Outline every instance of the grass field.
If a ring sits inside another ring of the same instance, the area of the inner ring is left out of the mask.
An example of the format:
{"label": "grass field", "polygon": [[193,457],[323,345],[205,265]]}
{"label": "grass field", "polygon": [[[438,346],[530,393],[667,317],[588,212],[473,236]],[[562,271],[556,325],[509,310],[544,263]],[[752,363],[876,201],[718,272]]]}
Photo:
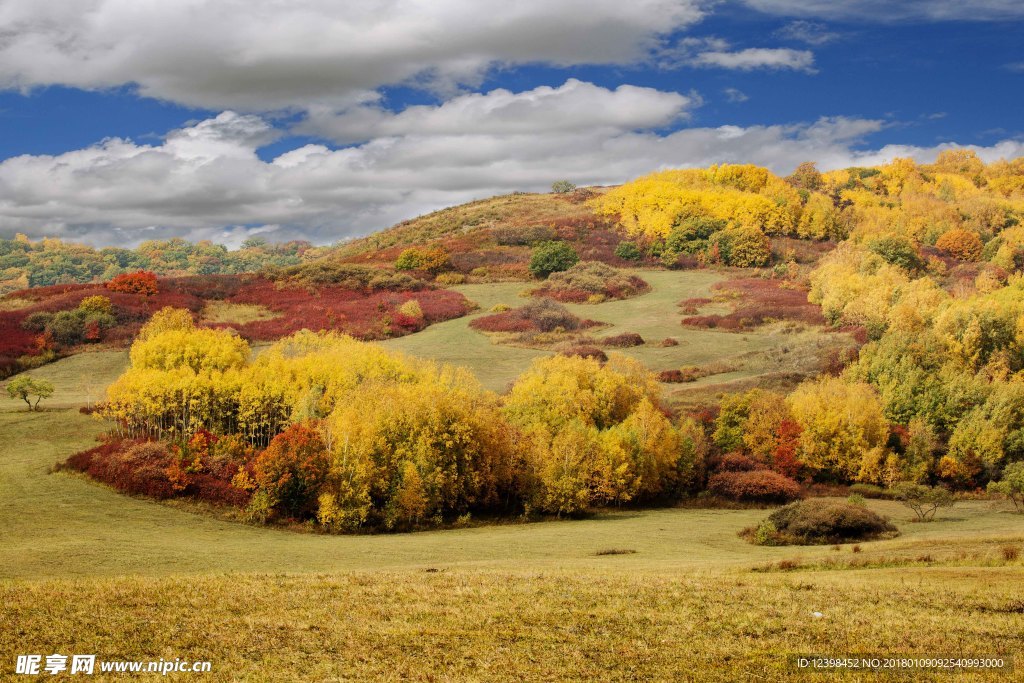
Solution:
{"label": "grass field", "polygon": [[[636,358],[655,371],[718,363],[733,369],[726,373],[716,373],[684,385],[664,385],[669,402],[681,403],[692,400],[691,396],[729,389],[731,383],[746,382],[770,375],[802,374],[814,369],[824,349],[849,344],[846,335],[810,328],[793,331],[785,325],[769,325],[747,333],[739,333],[682,327],[678,303],[683,299],[713,296],[712,286],[726,278],[720,273],[707,270],[645,270],[636,272],[651,285],[651,292],[630,299],[596,304],[567,304],[575,315],[609,324],[597,334],[598,338],[629,332],[639,333],[647,343],[643,346],[615,350]],[[472,315],[436,324],[420,333],[384,342],[386,346],[414,355],[469,367],[487,388],[501,392],[538,356],[544,355],[546,351],[497,345],[486,335],[470,328],[469,324],[474,317],[486,314],[494,304],[519,305],[526,302],[519,294],[529,287],[523,283],[488,283],[454,287],[480,306],[480,311]],[[661,347],[657,344],[667,337],[677,339],[679,346]],[[712,304],[708,310],[713,311],[722,304]]]}
{"label": "grass field", "polygon": [[[1024,655],[1024,562],[1004,556],[1005,547],[1024,551],[1024,515],[1011,514],[1009,504],[961,502],[930,524],[910,523],[910,512],[890,501],[868,501],[871,507],[895,520],[901,536],[854,547],[769,548],[747,545],[736,532],[764,517],[766,511],[693,509],[623,510],[581,520],[505,524],[411,534],[332,536],[247,526],[189,506],[129,498],[77,475],[50,472],[51,465],[92,444],[104,425],[76,408],[97,398],[128,361],[124,352],[101,351],[68,358],[32,373],[52,379],[59,389],[44,411],[31,413],[6,400],[0,414],[0,679],[11,678],[16,654],[96,653],[105,658],[211,660],[213,673],[176,680],[335,681],[339,680],[520,681],[603,680],[714,681],[803,679],[786,657],[796,654]],[[437,348],[436,356],[470,359],[492,387],[538,352],[501,347],[500,351],[524,353],[498,369],[489,340],[456,320],[388,344],[402,349]],[[635,313],[606,304],[583,307],[581,313],[658,340],[670,325],[679,339],[690,333],[639,300]],[[744,353],[741,335],[700,331],[692,344],[674,349],[681,354]],[[486,308],[500,300],[512,304],[519,285],[488,285],[469,294]],[[668,281],[669,272],[650,295],[673,301],[698,286],[696,280]],[[1005,672],[955,677],[959,680],[1006,680],[1022,676]],[[859,679],[818,674],[812,680]],[[882,674],[869,680],[908,680]]]}

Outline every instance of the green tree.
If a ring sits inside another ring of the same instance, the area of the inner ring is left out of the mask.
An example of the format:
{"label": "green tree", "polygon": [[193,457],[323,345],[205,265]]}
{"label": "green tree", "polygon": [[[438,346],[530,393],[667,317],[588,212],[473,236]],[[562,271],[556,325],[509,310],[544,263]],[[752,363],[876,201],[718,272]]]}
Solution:
{"label": "green tree", "polygon": [[559,272],[567,270],[573,266],[579,261],[579,257],[574,248],[569,243],[558,241],[551,241],[542,243],[536,247],[532,255],[529,267],[530,273],[537,277],[544,278],[554,272]]}
{"label": "green tree", "polygon": [[954,503],[953,496],[949,490],[941,486],[931,487],[911,482],[900,482],[893,487],[895,498],[914,511],[919,521],[925,522],[933,520],[938,509],[945,507],[952,507]]}
{"label": "green tree", "polygon": [[575,190],[577,186],[568,180],[557,180],[552,185],[552,192],[560,194],[567,193]]}
{"label": "green tree", "polygon": [[20,375],[7,383],[6,387],[9,398],[24,400],[28,406],[29,411],[37,410],[40,401],[53,395],[54,387],[52,383],[43,379],[39,379],[26,375]]}
{"label": "green tree", "polygon": [[988,483],[987,491],[991,493],[1005,496],[1012,501],[1017,512],[1024,512],[1024,462],[1015,462],[1006,466],[1000,480]]}

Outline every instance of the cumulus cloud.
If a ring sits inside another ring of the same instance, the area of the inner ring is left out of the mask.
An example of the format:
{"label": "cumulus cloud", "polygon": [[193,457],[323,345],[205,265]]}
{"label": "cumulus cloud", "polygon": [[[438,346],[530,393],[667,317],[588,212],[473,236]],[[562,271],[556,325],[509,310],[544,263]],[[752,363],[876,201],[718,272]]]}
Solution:
{"label": "cumulus cloud", "polygon": [[[788,174],[800,161],[816,160],[823,169],[877,163],[897,155],[929,160],[941,149],[895,146],[857,152],[865,137],[886,127],[882,121],[837,117],[796,125],[693,127],[667,133],[633,128],[640,119],[616,118],[614,125],[532,131],[500,126],[501,117],[462,132],[443,120],[449,114],[456,123],[463,114],[459,106],[447,111],[443,106],[416,116],[432,117],[434,131],[423,135],[404,123],[395,123],[394,133],[340,149],[309,144],[264,162],[256,150],[273,138],[273,129],[259,116],[227,112],[168,134],[160,145],[112,138],[94,146],[53,156],[19,156],[0,162],[0,233],[57,236],[100,244],[134,244],[144,239],[181,235],[191,239],[210,239],[236,244],[254,231],[275,240],[303,237],[322,244],[367,233],[421,213],[468,200],[516,190],[544,191],[556,179],[567,178],[581,185],[618,183],[658,168],[700,166],[724,162],[754,162]],[[1024,142],[1006,141],[976,151],[985,159],[1024,155]],[[592,85],[567,83],[581,98],[622,96],[620,90],[597,93]],[[679,110],[686,109],[681,100],[665,99]],[[636,95],[643,102],[652,94],[639,91]],[[496,97],[503,102],[514,96],[503,93]],[[663,118],[674,110],[667,105]]]}
{"label": "cumulus cloud", "polygon": [[362,142],[378,137],[414,135],[418,136],[457,135],[505,135],[526,134],[542,131],[544,135],[606,128],[617,131],[658,128],[675,123],[693,107],[700,104],[699,96],[660,91],[652,88],[623,85],[611,90],[571,78],[559,88],[542,86],[526,92],[514,93],[504,89],[458,96],[437,106],[410,106],[397,114],[369,104],[336,112],[327,108],[316,108],[295,128],[298,132],[322,136],[341,143]]}
{"label": "cumulus cloud", "polygon": [[801,71],[813,71],[814,55],[810,51],[785,48],[748,48],[743,50],[733,51],[709,51],[700,53],[694,57],[692,64],[699,66],[707,66],[746,71],[758,69],[787,69]]}
{"label": "cumulus cloud", "polygon": [[814,55],[811,51],[786,48],[750,48],[735,50],[729,42],[717,37],[682,37],[672,46],[663,48],[659,53],[659,63],[664,68],[677,68],[681,66],[706,67],[713,67],[744,71],[759,69],[774,70],[792,70],[814,72]]}
{"label": "cumulus cloud", "polygon": [[397,84],[415,84],[450,93],[461,85],[475,85],[490,67],[529,63],[561,65],[633,63],[645,59],[665,36],[701,20],[707,0],[558,0],[474,0],[350,0],[340,3],[335,0],[194,0],[175,2],[156,0],[4,0],[0,5],[0,88],[29,88],[54,84],[94,90],[133,83],[143,95],[214,110],[230,108],[251,111],[303,108],[312,105],[348,106],[374,98],[378,87]]}
{"label": "cumulus cloud", "polygon": [[917,20],[997,21],[1024,18],[1024,4],[1017,0],[902,0],[895,2],[887,0],[743,0],[748,7],[767,13],[806,18],[849,19],[870,22],[887,22]]}

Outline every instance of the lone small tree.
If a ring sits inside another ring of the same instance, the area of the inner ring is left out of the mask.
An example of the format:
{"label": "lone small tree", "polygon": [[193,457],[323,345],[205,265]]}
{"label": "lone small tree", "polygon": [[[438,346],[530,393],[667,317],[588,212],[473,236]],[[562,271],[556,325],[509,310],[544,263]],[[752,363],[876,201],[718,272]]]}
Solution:
{"label": "lone small tree", "polygon": [[914,511],[919,521],[926,522],[934,520],[935,514],[939,508],[952,507],[955,502],[950,491],[943,487],[931,487],[911,482],[900,482],[893,487],[895,498]]}
{"label": "lone small tree", "polygon": [[34,378],[27,375],[21,375],[7,383],[6,387],[9,398],[24,400],[28,406],[29,411],[36,410],[40,401],[53,395],[54,387],[52,383],[46,380]]}
{"label": "lone small tree", "polygon": [[1024,462],[1015,462],[1005,466],[1001,480],[988,483],[987,492],[1005,496],[1010,499],[1013,503],[1017,512],[1024,512]]}
{"label": "lone small tree", "polygon": [[577,186],[568,180],[557,180],[552,185],[552,192],[559,194],[567,193],[575,190]]}

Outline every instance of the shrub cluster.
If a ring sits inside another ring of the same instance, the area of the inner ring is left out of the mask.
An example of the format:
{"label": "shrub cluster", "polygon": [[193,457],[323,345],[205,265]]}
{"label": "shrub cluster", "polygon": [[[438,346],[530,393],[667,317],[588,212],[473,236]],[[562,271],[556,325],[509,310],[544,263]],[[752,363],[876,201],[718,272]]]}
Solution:
{"label": "shrub cluster", "polygon": [[760,469],[751,471],[724,471],[713,474],[709,477],[707,486],[708,492],[736,501],[762,503],[782,503],[791,501],[801,496],[801,489],[798,483],[791,479],[771,470]]}
{"label": "shrub cluster", "polygon": [[[440,524],[466,514],[526,511],[575,515],[593,506],[671,499],[696,484],[701,455],[690,429],[672,424],[659,405],[658,385],[639,363],[615,356],[606,363],[591,359],[554,356],[539,360],[518,380],[505,401],[485,390],[465,371],[413,360],[345,337],[304,332],[283,340],[250,360],[245,344],[227,331],[192,330],[190,317],[167,311],[144,328],[131,352],[132,366],[111,388],[102,415],[118,421],[121,447],[107,445],[73,456],[68,464],[127,491],[160,497],[187,496],[245,506],[249,520],[314,520],[328,530],[412,528]],[[151,435],[160,441],[129,440],[136,435]]]}
{"label": "shrub cluster", "polygon": [[572,313],[564,306],[549,299],[542,298],[531,301],[524,305],[513,309],[474,319],[469,326],[485,332],[521,332],[538,331],[542,332],[573,331],[585,326],[587,322]]}
{"label": "shrub cluster", "polygon": [[625,332],[620,334],[602,338],[600,341],[604,346],[623,348],[641,346],[646,343],[640,334],[631,332]]}
{"label": "shrub cluster", "polygon": [[547,277],[552,273],[564,271],[575,265],[579,260],[579,256],[571,244],[561,241],[551,241],[538,244],[532,254],[529,266],[529,272],[536,277],[543,278]]}
{"label": "shrub cluster", "polygon": [[650,287],[642,278],[625,273],[605,264],[594,261],[579,262],[565,271],[552,273],[544,284],[531,292],[535,296],[551,297],[560,301],[580,303],[589,302],[598,303],[607,299],[625,299],[649,291]]}
{"label": "shrub cluster", "polygon": [[884,518],[865,507],[841,501],[816,498],[793,503],[775,511],[755,530],[747,532],[752,541],[762,545],[816,545],[840,543],[857,540],[868,540],[895,534],[896,528]]}

